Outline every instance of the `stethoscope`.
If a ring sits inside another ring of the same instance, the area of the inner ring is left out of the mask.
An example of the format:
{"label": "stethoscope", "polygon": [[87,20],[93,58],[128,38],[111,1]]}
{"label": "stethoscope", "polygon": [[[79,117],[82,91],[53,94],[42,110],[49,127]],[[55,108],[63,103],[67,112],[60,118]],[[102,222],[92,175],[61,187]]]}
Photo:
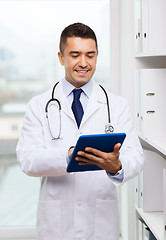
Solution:
{"label": "stethoscope", "polygon": [[[50,100],[46,103],[45,109],[46,117],[48,124],[49,130],[52,137],[52,140],[59,139],[60,139],[61,131],[61,108],[62,110],[60,102],[57,98],[54,97],[55,89],[57,85],[60,82],[57,82],[54,86],[52,90],[52,96]],[[58,106],[59,112],[59,123],[60,123],[59,127],[59,131],[56,137],[54,135],[51,130],[51,125],[49,121],[49,115],[48,111],[50,103],[53,103],[51,102],[56,102]],[[107,93],[103,86],[99,85],[103,91],[105,95],[107,104],[108,123],[106,124],[105,129],[105,133],[112,133],[114,132],[114,128],[111,123],[110,114],[110,109],[108,97]]]}

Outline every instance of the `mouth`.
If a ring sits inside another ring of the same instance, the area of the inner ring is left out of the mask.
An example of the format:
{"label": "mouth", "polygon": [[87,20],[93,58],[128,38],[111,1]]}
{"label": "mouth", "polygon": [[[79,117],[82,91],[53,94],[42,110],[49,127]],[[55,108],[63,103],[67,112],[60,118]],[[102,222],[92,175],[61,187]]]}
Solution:
{"label": "mouth", "polygon": [[75,69],[75,70],[78,74],[82,74],[83,75],[87,73],[87,71],[88,73],[90,69],[79,70]]}

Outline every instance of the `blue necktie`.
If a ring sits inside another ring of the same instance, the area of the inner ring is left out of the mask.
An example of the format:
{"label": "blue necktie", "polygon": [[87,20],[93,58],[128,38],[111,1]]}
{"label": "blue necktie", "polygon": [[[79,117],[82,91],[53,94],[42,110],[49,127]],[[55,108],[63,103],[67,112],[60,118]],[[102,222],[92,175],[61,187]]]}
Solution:
{"label": "blue necktie", "polygon": [[73,92],[73,97],[74,95],[72,106],[73,113],[75,117],[77,123],[78,129],[79,127],[82,119],[83,113],[83,108],[81,103],[79,99],[80,99],[81,92],[83,92],[83,90],[81,89],[74,89]]}

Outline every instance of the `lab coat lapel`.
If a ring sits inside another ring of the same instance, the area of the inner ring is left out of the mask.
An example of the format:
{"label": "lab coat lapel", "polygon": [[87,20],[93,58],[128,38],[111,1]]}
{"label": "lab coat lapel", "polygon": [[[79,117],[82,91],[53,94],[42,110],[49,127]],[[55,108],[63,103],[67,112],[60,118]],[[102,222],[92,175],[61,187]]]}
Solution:
{"label": "lab coat lapel", "polygon": [[99,86],[99,85],[94,82],[92,94],[91,95],[86,108],[84,112],[83,118],[81,123],[81,127],[96,111],[98,111],[100,109],[101,105],[101,103],[106,103],[104,96],[104,94]]}
{"label": "lab coat lapel", "polygon": [[61,107],[62,112],[69,116],[69,117],[75,121],[75,120],[71,107],[70,107],[68,102],[64,94],[62,87],[62,82],[59,82],[59,83],[56,90],[55,97],[60,101]]}
{"label": "lab coat lapel", "polygon": [[66,98],[65,99],[63,98],[61,102],[62,109],[62,113],[63,112],[66,114],[75,121],[75,120],[71,107],[70,107],[68,102]]}

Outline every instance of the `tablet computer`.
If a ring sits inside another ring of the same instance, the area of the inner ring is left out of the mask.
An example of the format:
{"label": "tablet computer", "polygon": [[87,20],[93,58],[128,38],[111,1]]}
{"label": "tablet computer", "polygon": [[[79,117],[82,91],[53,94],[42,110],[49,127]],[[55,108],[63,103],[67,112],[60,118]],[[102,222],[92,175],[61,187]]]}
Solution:
{"label": "tablet computer", "polygon": [[78,172],[85,171],[102,170],[101,168],[96,165],[78,165],[78,163],[75,159],[78,151],[84,151],[86,147],[90,147],[95,148],[104,152],[112,152],[115,144],[119,143],[123,144],[124,138],[125,140],[126,134],[124,133],[111,133],[107,134],[103,134],[85,135],[81,135],[78,140],[75,147],[72,155],[69,161],[67,168],[67,172]]}

